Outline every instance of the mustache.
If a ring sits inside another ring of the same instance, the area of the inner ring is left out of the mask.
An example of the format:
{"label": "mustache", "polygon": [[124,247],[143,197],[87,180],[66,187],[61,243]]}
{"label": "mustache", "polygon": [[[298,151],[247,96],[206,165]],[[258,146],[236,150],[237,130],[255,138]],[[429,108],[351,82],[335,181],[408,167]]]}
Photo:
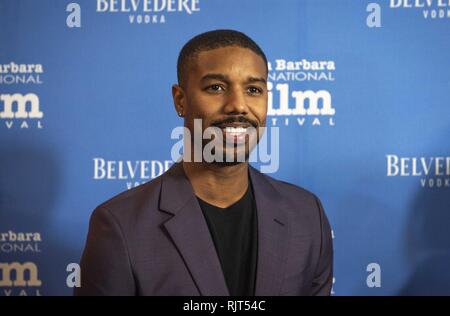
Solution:
{"label": "mustache", "polygon": [[218,121],[214,121],[211,125],[212,126],[219,126],[224,124],[237,123],[245,123],[251,125],[256,128],[257,128],[259,124],[258,123],[257,121],[249,119],[245,117],[239,116],[241,117],[232,117],[226,118],[222,120]]}

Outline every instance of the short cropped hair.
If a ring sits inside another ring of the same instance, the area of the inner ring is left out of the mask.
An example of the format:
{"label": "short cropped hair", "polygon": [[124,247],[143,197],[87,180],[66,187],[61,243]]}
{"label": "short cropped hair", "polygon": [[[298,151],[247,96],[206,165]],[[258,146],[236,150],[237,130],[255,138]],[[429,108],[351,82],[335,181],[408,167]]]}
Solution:
{"label": "short cropped hair", "polygon": [[262,50],[250,37],[243,33],[235,30],[223,29],[218,29],[199,34],[191,39],[184,45],[179,54],[177,64],[177,74],[178,84],[182,85],[186,81],[189,63],[193,61],[197,56],[201,52],[229,46],[235,46],[250,49],[264,60],[266,67],[266,71],[268,71],[267,66],[267,60],[266,56]]}

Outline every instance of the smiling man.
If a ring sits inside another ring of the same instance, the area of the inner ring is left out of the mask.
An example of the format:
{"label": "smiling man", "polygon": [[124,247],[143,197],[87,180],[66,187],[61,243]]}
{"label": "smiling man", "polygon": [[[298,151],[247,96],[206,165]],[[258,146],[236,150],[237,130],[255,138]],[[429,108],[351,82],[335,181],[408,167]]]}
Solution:
{"label": "smiling man", "polygon": [[[268,98],[267,83],[268,69],[265,54],[255,42],[243,33],[231,30],[215,30],[195,36],[182,48],[178,60],[178,84],[172,86],[173,101],[178,115],[184,119],[184,125],[190,136],[185,138],[186,145],[182,160],[176,163],[163,175],[145,184],[121,194],[97,207],[91,218],[88,237],[81,263],[81,287],[74,290],[77,295],[313,295],[330,295],[332,281],[332,262],[333,256],[331,230],[319,199],[311,193],[297,186],[276,180],[259,172],[248,164],[248,156],[260,139],[265,126]],[[211,138],[217,142],[212,151],[214,159],[199,158],[194,151],[208,147],[208,140],[197,142],[193,135],[198,124],[204,132],[209,129]]]}

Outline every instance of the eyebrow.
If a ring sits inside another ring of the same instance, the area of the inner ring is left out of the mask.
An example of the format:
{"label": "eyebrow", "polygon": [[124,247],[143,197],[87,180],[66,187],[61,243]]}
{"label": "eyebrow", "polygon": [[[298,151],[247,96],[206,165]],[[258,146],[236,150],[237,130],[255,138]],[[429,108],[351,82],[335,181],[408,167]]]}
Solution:
{"label": "eyebrow", "polygon": [[[218,73],[208,73],[201,78],[201,81],[212,80],[219,80],[228,83],[230,82],[228,76]],[[265,78],[259,77],[250,76],[248,77],[247,78],[246,83],[261,82],[259,83],[267,84],[267,82]]]}

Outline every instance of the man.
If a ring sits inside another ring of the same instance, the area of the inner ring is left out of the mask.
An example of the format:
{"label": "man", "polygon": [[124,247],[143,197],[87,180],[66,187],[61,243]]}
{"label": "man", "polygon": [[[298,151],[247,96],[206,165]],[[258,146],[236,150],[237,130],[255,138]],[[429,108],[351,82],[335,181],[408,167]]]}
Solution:
{"label": "man", "polygon": [[[331,230],[318,197],[294,185],[279,181],[261,173],[249,165],[247,159],[253,147],[262,135],[256,130],[265,126],[268,99],[267,82],[268,70],[266,57],[256,43],[243,33],[230,30],[216,30],[195,36],[181,50],[178,60],[178,84],[172,87],[173,100],[178,115],[184,118],[184,126],[194,134],[195,120],[200,120],[202,129],[213,127],[213,139],[223,139],[212,153],[220,158],[229,157],[233,159],[195,160],[193,152],[199,146],[205,149],[206,143],[196,144],[184,152],[183,160],[176,163],[163,175],[145,184],[121,194],[97,207],[91,218],[88,237],[81,263],[81,287],[74,290],[77,295],[324,295],[330,295],[332,280],[332,249]],[[244,155],[244,161],[235,159]]]}

